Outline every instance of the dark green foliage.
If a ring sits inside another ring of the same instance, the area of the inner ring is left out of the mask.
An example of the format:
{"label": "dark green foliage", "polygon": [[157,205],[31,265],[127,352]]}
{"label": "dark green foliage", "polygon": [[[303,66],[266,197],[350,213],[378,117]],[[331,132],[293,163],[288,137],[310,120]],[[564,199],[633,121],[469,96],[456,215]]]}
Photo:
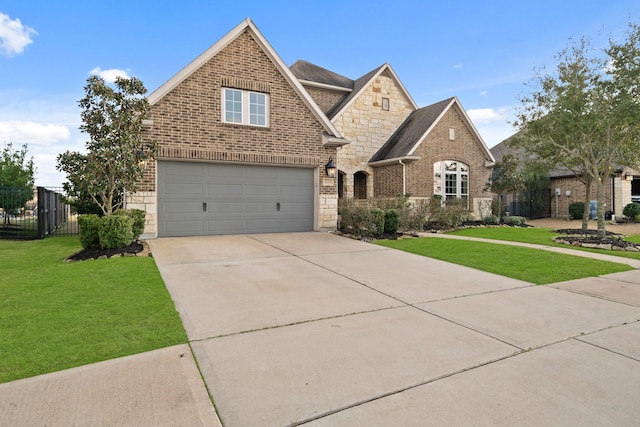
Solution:
{"label": "dark green foliage", "polygon": [[640,204],[636,203],[629,203],[624,207],[623,211],[623,215],[630,219],[637,220],[637,218],[640,214]]}
{"label": "dark green foliage", "polygon": [[100,218],[95,214],[78,215],[78,224],[81,243],[84,249],[94,248],[99,246],[99,230]]}
{"label": "dark green foliage", "polygon": [[584,214],[585,208],[585,204],[582,202],[574,202],[569,205],[569,214],[572,220],[573,219],[582,219]]}
{"label": "dark green foliage", "polygon": [[374,236],[380,236],[384,233],[385,221],[385,214],[383,210],[378,208],[371,208],[370,211],[371,219],[375,227]]}
{"label": "dark green foliage", "polygon": [[384,223],[384,233],[389,234],[396,234],[398,230],[399,222],[399,218],[397,210],[393,209],[385,210]]}
{"label": "dark green foliage", "polygon": [[125,247],[131,244],[133,240],[133,233],[132,229],[134,220],[128,216],[120,215],[108,215],[100,218],[99,229],[99,235],[100,247],[103,249],[112,249]]}
{"label": "dark green foliage", "polygon": [[129,217],[133,219],[133,224],[132,228],[133,236],[133,240],[137,240],[144,231],[146,220],[146,212],[142,210],[138,209],[130,209],[126,210],[122,209],[119,209],[114,212],[114,215],[124,215]]}

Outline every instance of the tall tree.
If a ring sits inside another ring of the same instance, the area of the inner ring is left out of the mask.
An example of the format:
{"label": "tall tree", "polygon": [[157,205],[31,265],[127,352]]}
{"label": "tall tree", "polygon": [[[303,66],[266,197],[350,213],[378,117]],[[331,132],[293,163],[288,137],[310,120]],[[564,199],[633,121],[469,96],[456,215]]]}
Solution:
{"label": "tall tree", "polygon": [[485,190],[498,194],[498,214],[502,217],[502,201],[505,195],[520,192],[524,187],[524,181],[523,176],[520,170],[518,159],[514,156],[506,153],[500,161],[496,162],[492,170],[491,176],[485,187]]}
{"label": "tall tree", "polygon": [[[640,151],[640,130],[637,120],[640,103],[637,87],[640,55],[639,27],[631,24],[627,40],[620,45],[610,40],[610,46],[603,55],[595,56],[585,38],[571,45],[558,54],[558,66],[555,74],[545,74],[538,72],[532,81],[534,90],[522,97],[517,124],[522,132],[518,141],[538,157],[547,160],[549,165],[566,167],[585,185],[587,206],[591,198],[591,188],[594,183],[598,200],[598,234],[603,237],[605,233],[604,211],[605,187],[616,165],[635,167]],[[589,213],[587,209],[583,221],[583,229],[587,229]]]}
{"label": "tall tree", "polygon": [[146,89],[140,80],[135,78],[117,78],[113,87],[108,86],[103,79],[97,76],[91,76],[87,81],[84,98],[80,100],[82,124],[79,128],[90,136],[86,146],[86,154],[75,151],[67,151],[59,155],[57,161],[57,169],[66,173],[72,192],[78,194],[87,194],[101,208],[103,215],[109,215],[122,204],[122,196],[124,192],[135,192],[144,172],[144,161],[155,157],[158,145],[153,141],[144,140],[142,136],[142,122],[148,115],[150,107],[145,97]]}
{"label": "tall tree", "polygon": [[9,223],[10,215],[25,205],[27,201],[33,198],[33,192],[35,168],[34,166],[33,157],[27,159],[28,151],[28,147],[25,143],[19,151],[14,149],[12,143],[6,143],[4,148],[0,154],[0,192],[0,207],[3,211],[4,223],[5,225]]}

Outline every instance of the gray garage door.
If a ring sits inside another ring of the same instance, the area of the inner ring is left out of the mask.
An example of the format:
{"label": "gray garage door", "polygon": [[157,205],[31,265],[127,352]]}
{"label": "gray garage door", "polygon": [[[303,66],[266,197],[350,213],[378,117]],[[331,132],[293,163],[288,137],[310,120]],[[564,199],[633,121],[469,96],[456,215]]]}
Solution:
{"label": "gray garage door", "polygon": [[313,230],[314,208],[314,169],[238,165],[158,161],[158,236],[181,236],[306,231]]}

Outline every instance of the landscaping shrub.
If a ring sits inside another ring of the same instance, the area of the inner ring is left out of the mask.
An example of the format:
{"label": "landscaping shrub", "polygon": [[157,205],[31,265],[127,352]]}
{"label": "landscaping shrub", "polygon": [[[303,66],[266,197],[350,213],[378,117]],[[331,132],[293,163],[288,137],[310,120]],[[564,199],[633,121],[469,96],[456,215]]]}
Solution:
{"label": "landscaping shrub", "polygon": [[369,211],[371,218],[375,228],[374,236],[380,236],[384,233],[385,223],[385,214],[383,210],[378,208],[371,208]]}
{"label": "landscaping shrub", "polygon": [[569,214],[570,218],[575,220],[578,219],[582,219],[585,211],[585,204],[582,202],[574,202],[569,205]]}
{"label": "landscaping shrub", "polygon": [[144,231],[146,219],[146,212],[142,210],[138,209],[131,209],[125,210],[123,209],[119,209],[114,212],[114,215],[124,215],[129,217],[133,219],[132,231],[133,233],[133,240],[137,240]]}
{"label": "landscaping shrub", "polygon": [[440,227],[445,229],[457,227],[470,219],[469,212],[467,206],[467,201],[462,199],[448,200],[445,205],[441,205],[441,197],[434,196],[429,203],[429,209],[428,216],[429,222],[435,223]]}
{"label": "landscaping shrub", "polygon": [[396,234],[398,230],[399,222],[399,218],[397,210],[393,209],[385,210],[384,223],[384,234]]}
{"label": "landscaping shrub", "polygon": [[488,215],[484,217],[483,216],[482,221],[483,223],[489,225],[498,225],[500,221],[499,217],[496,215]]}
{"label": "landscaping shrub", "polygon": [[131,217],[123,215],[109,215],[101,218],[99,222],[99,241],[101,249],[113,249],[125,247],[131,244],[133,240],[133,220]]}
{"label": "landscaping shrub", "polygon": [[504,218],[504,222],[507,224],[514,226],[520,226],[526,224],[526,218],[521,216],[510,216]]}
{"label": "landscaping shrub", "polygon": [[100,217],[95,214],[78,215],[78,221],[79,233],[82,246],[85,249],[93,248],[99,246],[99,231]]}
{"label": "landscaping shrub", "polygon": [[623,215],[630,219],[635,220],[637,221],[637,217],[640,216],[640,204],[636,203],[629,203],[624,207],[623,211]]}

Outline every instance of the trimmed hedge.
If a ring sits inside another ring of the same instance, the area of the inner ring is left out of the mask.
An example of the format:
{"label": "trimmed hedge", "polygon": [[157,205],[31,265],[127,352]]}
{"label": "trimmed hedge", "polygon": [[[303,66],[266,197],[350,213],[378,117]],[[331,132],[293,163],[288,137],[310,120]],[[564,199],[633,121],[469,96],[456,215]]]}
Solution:
{"label": "trimmed hedge", "polygon": [[78,216],[78,222],[79,232],[82,248],[87,249],[97,247],[100,245],[99,240],[99,231],[100,217],[95,214],[84,214]]}
{"label": "trimmed hedge", "polygon": [[132,230],[134,221],[131,217],[122,215],[109,215],[100,219],[99,226],[99,235],[100,247],[103,249],[114,249],[128,246],[133,242],[133,232]]}
{"label": "trimmed hedge", "polygon": [[637,221],[637,217],[640,216],[640,204],[636,203],[629,203],[624,207],[623,211],[623,215],[630,219],[635,220]]}
{"label": "trimmed hedge", "polygon": [[394,209],[390,209],[385,211],[384,216],[384,234],[396,234],[398,230],[399,224],[399,218],[398,211]]}
{"label": "trimmed hedge", "polygon": [[119,209],[114,212],[114,215],[122,215],[127,216],[133,219],[132,231],[133,233],[133,240],[137,240],[144,231],[146,220],[146,212],[142,210],[138,209],[129,209],[127,210],[123,209]]}
{"label": "trimmed hedge", "polygon": [[569,205],[569,215],[572,219],[576,220],[578,219],[582,219],[585,211],[585,204],[582,202],[574,202]]}

